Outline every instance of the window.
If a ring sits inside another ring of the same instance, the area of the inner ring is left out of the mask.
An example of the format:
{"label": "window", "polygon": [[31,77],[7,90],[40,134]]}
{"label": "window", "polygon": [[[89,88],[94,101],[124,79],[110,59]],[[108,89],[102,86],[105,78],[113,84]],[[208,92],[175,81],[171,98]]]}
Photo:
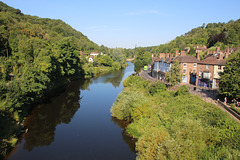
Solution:
{"label": "window", "polygon": [[211,67],[208,65],[206,65],[206,69],[209,69]]}
{"label": "window", "polygon": [[187,67],[187,63],[185,63],[184,62],[183,67]]}
{"label": "window", "polygon": [[186,74],[186,69],[183,69],[183,74]]}
{"label": "window", "polygon": [[203,72],[203,79],[210,79],[210,72]]}
{"label": "window", "polygon": [[193,74],[196,74],[196,69],[193,69]]}
{"label": "window", "polygon": [[218,66],[218,70],[221,70],[221,66]]}
{"label": "window", "polygon": [[202,77],[202,71],[199,71],[199,77]]}
{"label": "window", "polygon": [[194,67],[197,67],[197,63],[194,63]]}

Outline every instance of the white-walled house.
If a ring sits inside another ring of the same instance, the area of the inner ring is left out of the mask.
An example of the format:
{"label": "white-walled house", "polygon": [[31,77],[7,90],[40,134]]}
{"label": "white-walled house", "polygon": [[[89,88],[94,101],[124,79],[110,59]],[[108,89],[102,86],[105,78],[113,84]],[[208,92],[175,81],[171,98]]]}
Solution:
{"label": "white-walled house", "polygon": [[92,63],[93,61],[93,57],[91,57],[88,59],[89,63]]}
{"label": "white-walled house", "polygon": [[94,57],[99,55],[100,54],[96,52],[92,52],[91,51],[90,56],[94,56]]}
{"label": "white-walled house", "polygon": [[158,60],[154,61],[153,71],[152,69],[152,75],[153,77],[159,79],[163,79],[161,80],[165,79],[165,74],[169,71],[170,71],[171,66],[171,62],[172,58],[168,57],[166,58],[156,59]]}

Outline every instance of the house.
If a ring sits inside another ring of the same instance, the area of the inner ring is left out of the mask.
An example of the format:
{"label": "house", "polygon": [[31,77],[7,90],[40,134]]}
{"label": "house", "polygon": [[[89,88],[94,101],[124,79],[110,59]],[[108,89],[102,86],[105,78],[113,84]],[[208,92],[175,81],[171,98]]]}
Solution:
{"label": "house", "polygon": [[91,56],[88,60],[89,63],[92,63],[93,61],[93,57]]}
{"label": "house", "polygon": [[226,64],[226,60],[224,59],[223,58],[223,53],[219,52],[219,54],[213,54],[209,55],[204,59],[198,63],[198,68],[197,72],[198,74],[197,81],[198,81],[197,85],[199,86],[211,88],[218,88],[220,77],[219,73],[223,72]]}
{"label": "house", "polygon": [[181,70],[183,75],[182,79],[182,83],[190,83],[195,85],[196,83],[196,76],[197,78],[196,74],[197,72],[198,62],[199,62],[196,57],[190,56],[185,56],[185,53],[184,52],[180,52],[183,54],[172,59],[172,64],[174,60],[178,60],[179,61]]}
{"label": "house", "polygon": [[164,80],[165,78],[165,76],[166,72],[170,71],[171,65],[171,63],[172,57],[164,57],[166,58],[162,57],[164,58],[159,58],[155,60],[153,65],[152,68],[152,76],[158,79]]}
{"label": "house", "polygon": [[200,47],[197,45],[197,49],[196,47],[195,52],[203,52],[208,51],[208,48],[206,46]]}
{"label": "house", "polygon": [[94,56],[95,57],[99,55],[100,54],[96,52],[92,52],[91,51],[90,56]]}

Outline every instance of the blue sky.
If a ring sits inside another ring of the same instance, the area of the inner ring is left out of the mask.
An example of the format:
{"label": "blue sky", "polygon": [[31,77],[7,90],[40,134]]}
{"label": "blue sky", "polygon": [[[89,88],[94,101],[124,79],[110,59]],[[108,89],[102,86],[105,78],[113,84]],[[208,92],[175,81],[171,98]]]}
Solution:
{"label": "blue sky", "polygon": [[21,10],[25,14],[36,16],[44,18],[60,19],[70,25],[75,29],[81,32],[91,40],[99,45],[103,45],[112,48],[118,47],[127,48],[134,48],[135,45],[144,47],[149,46],[154,46],[166,43],[196,27],[200,26],[204,23],[223,22],[227,22],[230,20],[236,20],[240,18],[240,12],[239,8],[240,4],[240,0],[180,0],[108,0],[43,0],[39,1],[29,0],[1,0],[10,6]]}

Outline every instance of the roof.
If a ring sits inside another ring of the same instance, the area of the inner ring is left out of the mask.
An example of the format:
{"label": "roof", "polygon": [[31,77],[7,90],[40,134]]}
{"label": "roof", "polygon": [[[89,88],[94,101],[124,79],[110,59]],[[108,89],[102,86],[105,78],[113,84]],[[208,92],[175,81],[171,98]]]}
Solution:
{"label": "roof", "polygon": [[173,58],[169,57],[165,58],[160,58],[154,60],[154,62],[160,62],[164,59],[164,62],[167,63],[171,63]]}
{"label": "roof", "polygon": [[90,55],[98,55],[100,53],[95,52],[91,52]]}
{"label": "roof", "polygon": [[218,65],[225,66],[226,64],[226,60],[224,59],[219,59],[214,56],[210,56],[212,57],[208,57],[199,62],[199,64],[204,64],[208,65],[206,64],[213,65]]}
{"label": "roof", "polygon": [[198,63],[199,62],[196,57],[190,56],[178,56],[174,58],[173,58],[172,62],[173,61],[176,59],[181,63]]}

